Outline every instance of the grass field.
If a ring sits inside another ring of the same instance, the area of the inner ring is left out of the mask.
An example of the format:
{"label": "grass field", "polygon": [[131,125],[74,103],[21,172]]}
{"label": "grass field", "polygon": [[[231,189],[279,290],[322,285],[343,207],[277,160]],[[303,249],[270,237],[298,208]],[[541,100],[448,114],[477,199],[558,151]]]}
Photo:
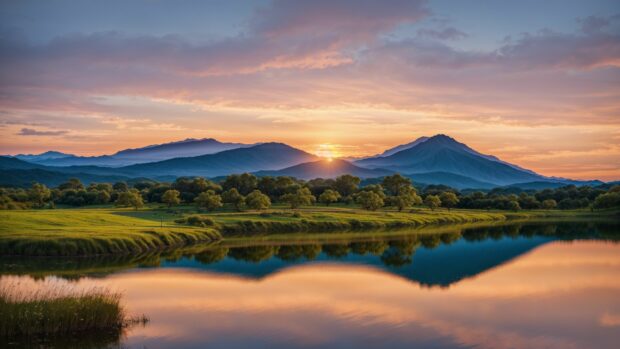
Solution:
{"label": "grass field", "polygon": [[142,253],[148,251],[192,244],[199,242],[212,241],[220,238],[219,233],[213,229],[167,224],[163,229],[159,221],[139,218],[124,214],[125,209],[105,208],[95,208],[91,209],[69,209],[47,210],[0,211],[0,255],[83,255],[129,253]]}
{"label": "grass field", "polygon": [[197,214],[194,207],[183,206],[170,210],[155,205],[140,210],[122,209],[107,207],[72,209],[0,211],[0,255],[84,255],[138,253],[217,240],[288,234],[294,235],[333,232],[353,234],[362,231],[419,227],[433,225],[457,224],[481,222],[496,222],[514,219],[572,218],[598,216],[609,216],[610,212],[568,211],[521,211],[517,212],[470,210],[431,210],[420,208],[399,212],[387,209],[374,212],[361,210],[352,206],[315,206],[292,210],[283,206],[260,212],[254,211],[235,212],[230,210],[222,210],[211,213],[199,213],[200,217],[213,221],[211,226],[196,226],[174,223],[177,219]]}

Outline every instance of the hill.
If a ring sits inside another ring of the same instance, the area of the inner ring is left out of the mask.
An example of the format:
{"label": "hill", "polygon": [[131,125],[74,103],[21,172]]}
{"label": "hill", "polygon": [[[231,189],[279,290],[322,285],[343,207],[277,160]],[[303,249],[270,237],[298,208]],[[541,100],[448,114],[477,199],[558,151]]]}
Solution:
{"label": "hill", "polygon": [[156,177],[165,175],[180,176],[196,176],[213,177],[246,172],[255,172],[263,170],[276,170],[319,159],[316,156],[282,143],[266,143],[248,147],[224,151],[214,154],[183,158],[178,158],[162,161],[123,167],[116,169],[119,173],[132,176]]}
{"label": "hill", "polygon": [[87,185],[94,182],[99,183],[103,182],[112,183],[123,181],[131,183],[137,181],[124,176],[104,175],[99,175],[87,173],[65,173],[52,171],[41,169],[0,169],[0,186],[15,187],[30,187],[33,182],[42,183],[49,187],[56,187],[71,178],[78,178],[82,182]]}
{"label": "hill", "polygon": [[188,139],[181,141],[152,145],[140,148],[130,149],[123,150],[111,155],[91,156],[79,156],[55,152],[48,152],[37,155],[19,155],[14,157],[31,162],[48,166],[96,166],[115,167],[126,166],[134,164],[154,162],[181,157],[190,157],[217,153],[222,151],[252,146],[247,144],[237,143],[226,143],[220,142],[212,138],[207,138],[203,139]]}
{"label": "hill", "polygon": [[335,159],[333,160],[322,160],[304,163],[275,171],[261,171],[254,173],[259,176],[291,176],[297,178],[306,180],[316,178],[333,178],[345,174],[350,174],[362,178],[380,177],[392,174],[392,171],[377,169],[368,169],[356,166],[349,162],[344,160]]}

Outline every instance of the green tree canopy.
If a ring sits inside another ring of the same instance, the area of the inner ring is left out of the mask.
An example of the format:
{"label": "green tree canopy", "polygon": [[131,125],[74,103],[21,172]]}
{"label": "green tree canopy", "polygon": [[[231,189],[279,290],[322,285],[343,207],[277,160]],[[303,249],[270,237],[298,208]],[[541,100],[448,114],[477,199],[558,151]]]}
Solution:
{"label": "green tree canopy", "polygon": [[38,183],[33,183],[28,193],[29,199],[38,207],[43,207],[45,203],[49,200],[51,196],[51,192],[45,185]]}
{"label": "green tree canopy", "polygon": [[361,181],[360,177],[351,176],[353,175],[342,175],[336,178],[334,184],[334,189],[336,190],[344,197],[350,196],[356,192]]}
{"label": "green tree canopy", "polygon": [[547,210],[554,209],[557,207],[557,203],[555,200],[551,199],[547,199],[542,202],[542,208],[547,209]]}
{"label": "green tree canopy", "polygon": [[271,206],[271,202],[270,198],[266,195],[262,194],[259,190],[255,190],[246,196],[245,201],[247,206],[251,209],[260,210],[269,208]]}
{"label": "green tree canopy", "polygon": [[402,176],[399,174],[394,174],[394,175],[383,177],[382,185],[388,195],[393,196],[399,195],[402,188],[406,188],[411,186],[412,184],[410,179]]}
{"label": "green tree canopy", "polygon": [[332,203],[337,202],[341,197],[341,195],[336,191],[332,189],[326,189],[320,195],[318,201],[325,204],[328,206]]}
{"label": "green tree canopy", "polygon": [[238,192],[243,195],[247,195],[255,189],[257,188],[258,182],[258,178],[254,175],[247,173],[241,174],[235,174],[227,176],[222,184],[223,190],[229,190],[233,188],[237,189]]}
{"label": "green tree canopy", "polygon": [[445,192],[441,193],[440,197],[441,205],[449,210],[458,204],[459,200],[455,193],[446,191],[448,192]]}
{"label": "green tree canopy", "polygon": [[424,200],[424,204],[430,208],[432,210],[433,210],[438,207],[441,206],[441,199],[436,195],[427,195],[425,199]]}
{"label": "green tree canopy", "polygon": [[174,205],[178,205],[180,202],[180,192],[176,190],[172,189],[170,189],[165,191],[161,198],[162,203],[167,203],[168,207],[172,207]]}
{"label": "green tree canopy", "polygon": [[303,205],[310,205],[314,203],[316,199],[307,187],[297,189],[294,193],[284,194],[281,198],[282,201],[290,204],[291,208],[295,209]]}
{"label": "green tree canopy", "polygon": [[116,206],[132,207],[136,210],[139,208],[144,206],[144,203],[139,191],[135,189],[131,189],[131,190],[120,193],[116,201]]}
{"label": "green tree canopy", "polygon": [[360,191],[356,196],[356,202],[363,208],[369,210],[374,211],[384,206],[384,202],[383,197],[374,191]]}
{"label": "green tree canopy", "polygon": [[237,189],[235,188],[231,188],[223,193],[222,196],[223,202],[229,204],[233,205],[237,211],[241,211],[242,208],[245,202],[245,197],[239,193]]}
{"label": "green tree canopy", "polygon": [[405,208],[414,205],[418,205],[422,203],[422,199],[417,194],[415,188],[411,185],[404,185],[406,186],[401,186],[398,190],[396,195],[390,197],[390,201],[393,206],[397,207],[400,212]]}
{"label": "green tree canopy", "polygon": [[203,208],[209,211],[211,211],[222,206],[222,197],[216,193],[212,190],[207,190],[207,191],[200,193],[194,200],[196,204],[199,208]]}

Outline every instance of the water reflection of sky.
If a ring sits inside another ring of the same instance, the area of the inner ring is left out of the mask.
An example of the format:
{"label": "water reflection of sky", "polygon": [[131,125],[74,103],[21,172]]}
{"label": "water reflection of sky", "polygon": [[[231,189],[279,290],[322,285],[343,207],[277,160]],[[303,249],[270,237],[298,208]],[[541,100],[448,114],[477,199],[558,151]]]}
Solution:
{"label": "water reflection of sky", "polygon": [[[313,263],[281,265],[275,258],[256,264],[226,259],[202,269],[183,259],[174,264],[175,268],[135,269],[98,279],[86,278],[76,281],[79,287],[104,285],[124,292],[129,312],[149,314],[151,321],[147,326],[130,329],[124,342],[128,347],[169,348],[236,347],[289,348],[293,347],[428,348],[615,348],[620,339],[620,245],[594,241],[547,242],[530,239],[535,245],[520,246],[522,254],[503,253],[502,240],[484,242],[496,247],[502,257],[511,257],[490,268],[483,263],[479,273],[462,278],[446,287],[424,287],[407,273],[393,273],[400,268],[372,262],[377,256],[351,256],[336,260],[319,256]],[[450,256],[444,249],[462,249],[468,258],[452,259],[453,263],[463,263],[470,258],[467,244],[480,247],[479,243],[457,243],[431,250],[419,249],[412,255],[413,263],[432,269],[432,254]],[[230,267],[265,265],[279,264],[258,276],[251,273],[233,273]],[[36,287],[28,277],[21,277],[23,287]],[[438,264],[451,262],[435,257]],[[490,253],[485,247],[476,253]],[[60,284],[68,281],[52,279]]]}

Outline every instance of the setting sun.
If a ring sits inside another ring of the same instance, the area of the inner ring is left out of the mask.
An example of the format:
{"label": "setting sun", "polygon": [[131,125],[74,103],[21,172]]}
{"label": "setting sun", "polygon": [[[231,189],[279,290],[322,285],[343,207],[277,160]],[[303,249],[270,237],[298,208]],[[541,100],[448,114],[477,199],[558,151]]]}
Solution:
{"label": "setting sun", "polygon": [[319,156],[325,159],[330,162],[335,158],[339,157],[340,155],[336,149],[335,145],[328,143],[323,143],[318,146],[318,148],[315,153]]}

